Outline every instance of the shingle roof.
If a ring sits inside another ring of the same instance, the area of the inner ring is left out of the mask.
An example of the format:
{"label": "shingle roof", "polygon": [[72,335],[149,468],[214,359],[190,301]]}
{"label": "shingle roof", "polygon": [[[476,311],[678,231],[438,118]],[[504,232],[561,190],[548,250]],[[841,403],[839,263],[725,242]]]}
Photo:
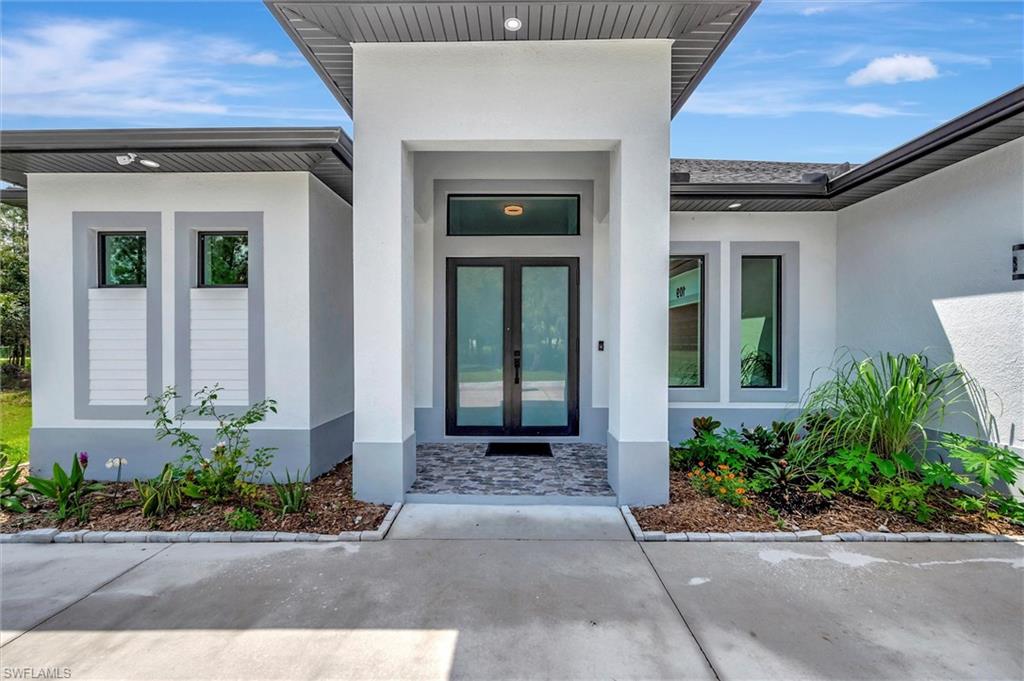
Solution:
{"label": "shingle roof", "polygon": [[694,184],[745,183],[803,183],[803,173],[824,173],[832,178],[855,167],[847,163],[782,162],[768,161],[694,159],[671,159],[671,173],[690,173],[689,182]]}

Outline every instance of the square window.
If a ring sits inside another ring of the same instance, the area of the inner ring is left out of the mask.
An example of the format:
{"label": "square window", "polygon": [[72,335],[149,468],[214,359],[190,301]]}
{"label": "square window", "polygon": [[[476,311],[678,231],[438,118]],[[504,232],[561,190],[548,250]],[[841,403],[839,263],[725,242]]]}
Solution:
{"label": "square window", "polygon": [[782,256],[743,256],[741,260],[740,341],[740,385],[744,388],[777,388],[781,386],[781,373],[780,368],[782,327],[780,318],[782,290]]}
{"label": "square window", "polygon": [[198,287],[246,287],[248,283],[248,234],[244,232],[200,232],[199,236],[198,251],[199,255],[198,268]]}
{"label": "square window", "polygon": [[99,232],[98,237],[98,286],[103,287],[145,287],[147,282],[146,275],[146,234],[142,232]]}
{"label": "square window", "polygon": [[669,387],[699,388],[704,386],[704,256],[672,256],[670,263],[669,296]]}

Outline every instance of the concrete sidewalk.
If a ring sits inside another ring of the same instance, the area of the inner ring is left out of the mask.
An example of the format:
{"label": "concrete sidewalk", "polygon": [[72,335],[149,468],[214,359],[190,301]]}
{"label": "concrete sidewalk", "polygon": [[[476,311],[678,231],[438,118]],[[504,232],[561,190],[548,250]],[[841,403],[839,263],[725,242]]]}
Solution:
{"label": "concrete sidewalk", "polygon": [[594,679],[752,679],[779,678],[1020,679],[1024,674],[1024,548],[1015,544],[862,544],[852,548],[826,544],[637,544],[629,541],[409,540],[354,544],[1,545],[2,583],[0,665],[5,669],[67,669],[73,678],[109,678]]}

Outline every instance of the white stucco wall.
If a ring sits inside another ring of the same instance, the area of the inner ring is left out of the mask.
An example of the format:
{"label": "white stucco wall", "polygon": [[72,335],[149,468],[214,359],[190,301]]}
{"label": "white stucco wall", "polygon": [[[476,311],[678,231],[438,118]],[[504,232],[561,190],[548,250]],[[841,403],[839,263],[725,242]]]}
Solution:
{"label": "white stucco wall", "polygon": [[[1024,282],[1010,280],[1011,245],[1024,242],[1024,139],[1018,139],[838,212],[838,344],[862,351],[928,352],[936,362],[954,358],[963,365],[988,393],[989,406],[994,416],[994,426],[985,433],[990,439],[1021,446],[1024,431]],[[973,435],[977,431],[969,418],[949,420],[945,426]]]}
{"label": "white stucco wall", "polygon": [[730,264],[730,243],[735,242],[799,242],[799,395],[810,385],[814,371],[831,363],[835,346],[836,310],[835,288],[836,266],[836,216],[830,212],[769,213],[747,212],[713,212],[709,213],[673,212],[671,216],[671,241],[718,241],[722,246],[720,272],[707,274],[718,277],[720,288],[720,366],[707,369],[720,372],[720,399],[716,402],[672,402],[670,408],[691,410],[728,408],[745,410],[775,410],[794,407],[794,403],[780,402],[734,402],[730,400],[728,387],[735,368],[730,364],[730,299],[732,274]]}
{"label": "white stucco wall", "polygon": [[174,383],[175,365],[174,327],[175,263],[174,215],[176,211],[260,211],[264,218],[264,264],[266,395],[279,401],[279,409],[260,428],[310,428],[310,362],[309,337],[310,303],[308,218],[309,184],[307,172],[287,173],[247,173],[31,174],[28,183],[32,206],[29,219],[31,281],[33,381],[33,426],[37,428],[152,428],[150,420],[95,420],[74,418],[73,357],[72,213],[76,211],[157,211],[161,212],[162,298],[162,385]]}
{"label": "white stucco wall", "polygon": [[[649,359],[667,353],[668,198],[670,89],[670,41],[590,41],[418,44],[354,44],[354,152],[360,166],[354,182],[354,268],[356,493],[364,498],[401,494],[404,480],[390,478],[395,470],[411,482],[409,445],[400,459],[397,448],[413,436],[416,383],[413,184],[415,151],[600,151],[609,153],[609,217],[608,376],[609,434],[619,441],[648,444],[649,455],[636,453],[633,462],[666,458],[667,398],[664,394],[664,362]],[[614,487],[619,480],[614,460],[610,477]],[[647,467],[661,475],[658,462]]]}
{"label": "white stucco wall", "polygon": [[314,427],[352,412],[352,375],[353,369],[352,346],[352,269],[351,230],[352,208],[314,176],[309,176],[309,205],[310,369],[311,425]]}

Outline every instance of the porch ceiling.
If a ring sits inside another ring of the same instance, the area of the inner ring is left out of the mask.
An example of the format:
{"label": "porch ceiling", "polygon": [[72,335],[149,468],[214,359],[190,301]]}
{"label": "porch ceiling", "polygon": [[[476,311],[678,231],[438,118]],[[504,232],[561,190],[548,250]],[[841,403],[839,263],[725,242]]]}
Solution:
{"label": "porch ceiling", "polygon": [[[674,39],[672,50],[672,114],[678,111],[757,6],[761,0],[591,0],[584,2],[472,0],[457,2],[367,0],[265,0],[266,4],[349,114],[353,111],[352,42],[422,42],[590,40],[613,39]],[[505,18],[518,17],[524,24],[516,33],[504,29]]]}

